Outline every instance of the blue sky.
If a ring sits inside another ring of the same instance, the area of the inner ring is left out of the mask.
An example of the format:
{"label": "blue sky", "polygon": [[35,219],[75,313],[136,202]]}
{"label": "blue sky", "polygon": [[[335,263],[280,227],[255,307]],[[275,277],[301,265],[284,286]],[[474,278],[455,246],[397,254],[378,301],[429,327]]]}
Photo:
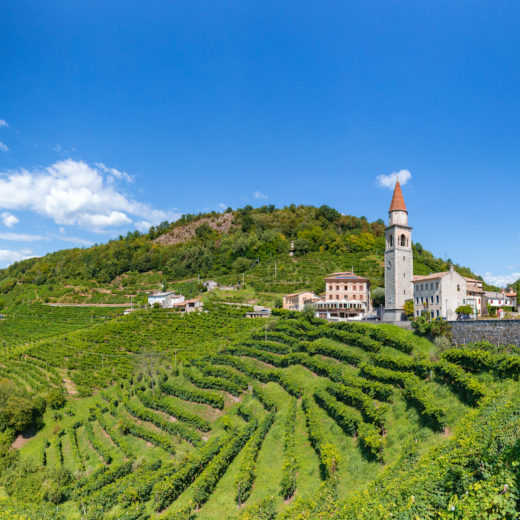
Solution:
{"label": "blue sky", "polygon": [[249,2],[237,1],[53,1],[3,0],[0,19],[0,264],[58,249],[102,242],[127,231],[188,213],[253,204],[327,204],[349,214],[386,219],[392,190],[381,186],[376,178],[406,169],[411,175],[403,190],[415,239],[438,255],[467,265],[490,281],[501,284],[520,278],[519,192],[520,50],[520,4],[513,2],[319,1]]}

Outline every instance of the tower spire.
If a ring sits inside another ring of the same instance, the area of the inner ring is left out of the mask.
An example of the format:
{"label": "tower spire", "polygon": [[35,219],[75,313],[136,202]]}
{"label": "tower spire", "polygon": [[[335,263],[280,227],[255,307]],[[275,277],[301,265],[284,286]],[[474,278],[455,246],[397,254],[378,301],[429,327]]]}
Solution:
{"label": "tower spire", "polygon": [[407,210],[404,199],[399,181],[396,181],[396,183],[390,207],[389,212],[396,211],[403,211],[407,212]]}

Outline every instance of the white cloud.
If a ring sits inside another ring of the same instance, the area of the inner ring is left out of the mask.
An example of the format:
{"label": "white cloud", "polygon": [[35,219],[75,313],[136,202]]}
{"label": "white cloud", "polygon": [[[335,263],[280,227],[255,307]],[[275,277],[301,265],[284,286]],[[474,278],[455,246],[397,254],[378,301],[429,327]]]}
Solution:
{"label": "white cloud", "polygon": [[9,147],[7,145],[0,141],[0,151],[4,152],[8,152],[9,151]]}
{"label": "white cloud", "polygon": [[259,191],[255,191],[253,194],[253,197],[256,199],[268,199],[268,196],[263,193]]}
{"label": "white cloud", "polygon": [[93,167],[84,162],[70,159],[59,161],[45,169],[23,170],[0,174],[0,208],[13,210],[26,209],[51,218],[57,225],[73,225],[96,231],[102,231],[107,228],[130,224],[133,220],[129,215],[140,217],[154,224],[168,219],[178,218],[177,214],[157,210],[146,204],[131,199],[118,189],[115,176],[120,174],[120,178],[127,180],[123,171],[117,174],[110,168]]}
{"label": "white cloud", "polygon": [[490,272],[486,272],[483,277],[487,283],[500,287],[504,287],[513,283],[520,279],[520,272],[516,272],[505,275],[495,275]]}
{"label": "white cloud", "polygon": [[379,187],[383,187],[393,189],[397,181],[399,180],[400,184],[404,185],[411,179],[412,175],[408,170],[404,169],[397,172],[392,172],[391,174],[383,175],[377,175],[376,182]]}
{"label": "white cloud", "polygon": [[4,267],[18,261],[33,257],[31,250],[23,250],[19,251],[7,250],[0,249],[0,267]]}
{"label": "white cloud", "polygon": [[109,174],[108,178],[110,181],[117,180],[124,180],[128,182],[133,182],[133,178],[126,172],[118,170],[114,168],[110,168],[106,166],[102,163],[96,163],[95,166],[105,173]]}
{"label": "white cloud", "polygon": [[8,124],[4,119],[0,119],[0,127],[7,127],[8,125]]}
{"label": "white cloud", "polygon": [[5,240],[12,241],[27,242],[31,242],[45,240],[49,239],[40,235],[36,235],[20,233],[0,233],[0,239]]}
{"label": "white cloud", "polygon": [[10,228],[15,224],[19,222],[19,220],[16,216],[11,214],[8,212],[3,212],[0,216],[4,225]]}
{"label": "white cloud", "polygon": [[149,221],[143,220],[144,221],[139,221],[135,222],[136,228],[141,232],[146,232],[150,229],[152,225]]}

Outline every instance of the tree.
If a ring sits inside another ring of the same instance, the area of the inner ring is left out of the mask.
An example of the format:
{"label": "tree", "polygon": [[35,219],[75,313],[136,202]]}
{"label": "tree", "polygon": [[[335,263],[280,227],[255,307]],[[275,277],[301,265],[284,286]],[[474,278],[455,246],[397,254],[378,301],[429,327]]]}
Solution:
{"label": "tree", "polygon": [[413,317],[414,313],[414,304],[413,299],[409,299],[405,301],[404,307],[404,311],[407,317]]}
{"label": "tree", "polygon": [[471,315],[474,314],[474,309],[469,305],[463,305],[456,308],[455,312],[460,315],[461,314]]}
{"label": "tree", "polygon": [[385,289],[380,287],[376,288],[372,291],[372,304],[374,307],[378,307],[385,304]]}

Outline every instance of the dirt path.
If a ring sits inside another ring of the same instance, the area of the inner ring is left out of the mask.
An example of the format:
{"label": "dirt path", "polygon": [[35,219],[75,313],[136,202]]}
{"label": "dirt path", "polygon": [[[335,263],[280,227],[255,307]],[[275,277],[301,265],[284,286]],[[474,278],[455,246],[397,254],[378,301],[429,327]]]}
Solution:
{"label": "dirt path", "polygon": [[68,394],[72,395],[76,395],[79,393],[78,392],[74,384],[70,379],[64,378],[63,379],[64,385]]}

